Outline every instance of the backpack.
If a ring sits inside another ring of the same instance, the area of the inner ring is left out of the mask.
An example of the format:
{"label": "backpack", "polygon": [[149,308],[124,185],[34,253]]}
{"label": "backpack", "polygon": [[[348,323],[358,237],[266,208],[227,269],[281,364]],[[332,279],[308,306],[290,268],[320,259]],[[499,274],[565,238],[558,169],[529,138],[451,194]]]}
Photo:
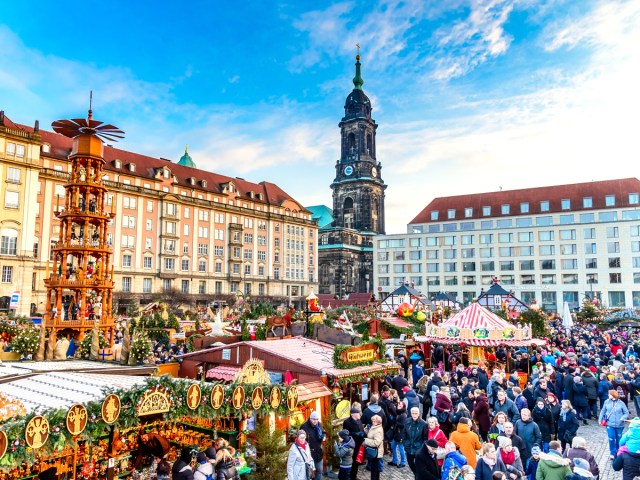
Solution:
{"label": "backpack", "polygon": [[446,480],[459,480],[461,476],[461,468],[460,468],[455,464],[453,464],[450,468]]}

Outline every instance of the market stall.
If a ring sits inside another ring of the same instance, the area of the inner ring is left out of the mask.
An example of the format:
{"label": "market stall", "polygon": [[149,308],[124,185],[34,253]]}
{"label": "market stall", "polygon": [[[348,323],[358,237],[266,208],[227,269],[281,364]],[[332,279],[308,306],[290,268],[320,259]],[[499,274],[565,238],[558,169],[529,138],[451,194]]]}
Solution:
{"label": "market stall", "polygon": [[488,348],[494,348],[499,346],[512,347],[526,347],[545,344],[544,340],[532,338],[531,329],[528,325],[514,325],[504,320],[475,301],[469,306],[462,310],[452,317],[439,325],[426,325],[426,335],[416,337],[414,341],[424,343],[435,343],[443,345],[459,345],[465,353],[469,365],[476,365],[481,361],[486,361],[488,356],[486,354]]}
{"label": "market stall", "polygon": [[[67,478],[86,478],[111,479],[115,477],[145,478],[143,473],[147,460],[140,456],[140,440],[144,434],[154,434],[164,438],[170,446],[167,459],[172,462],[183,446],[202,450],[211,445],[215,438],[224,438],[233,448],[241,446],[259,418],[283,416],[296,409],[298,402],[298,386],[272,385],[259,362],[248,362],[234,381],[228,384],[198,382],[172,378],[168,376],[145,378],[138,377],[56,373],[37,376],[2,385],[7,398],[24,408],[25,414],[16,418],[6,418],[0,422],[0,446],[7,445],[6,452],[0,450],[0,479],[32,478],[53,465]],[[246,463],[239,449],[236,453],[237,466],[241,473],[247,471]]]}

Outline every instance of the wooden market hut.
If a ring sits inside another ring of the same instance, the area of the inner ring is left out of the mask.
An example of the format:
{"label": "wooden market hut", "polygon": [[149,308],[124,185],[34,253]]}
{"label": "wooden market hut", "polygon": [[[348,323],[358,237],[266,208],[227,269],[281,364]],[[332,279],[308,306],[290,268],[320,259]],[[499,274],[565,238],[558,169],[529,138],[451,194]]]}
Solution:
{"label": "wooden market hut", "polygon": [[[521,312],[529,310],[528,309],[527,305],[521,300],[516,297],[513,293],[508,291],[502,286],[496,277],[487,291],[482,290],[476,302],[485,308],[493,311],[500,310],[508,310],[512,318],[517,318]],[[514,315],[510,313],[514,311]]]}
{"label": "wooden market hut", "polygon": [[421,292],[410,286],[411,285],[402,284],[385,298],[381,303],[380,310],[383,311],[396,312],[399,306],[408,299],[410,304],[412,305],[416,303],[422,305],[425,309],[430,309],[430,303],[427,297]]}

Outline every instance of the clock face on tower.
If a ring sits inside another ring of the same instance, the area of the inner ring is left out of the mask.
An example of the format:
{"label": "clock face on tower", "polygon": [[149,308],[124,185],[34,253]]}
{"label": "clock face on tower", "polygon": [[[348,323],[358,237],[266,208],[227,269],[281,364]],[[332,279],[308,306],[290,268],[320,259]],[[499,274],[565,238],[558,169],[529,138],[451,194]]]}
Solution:
{"label": "clock face on tower", "polygon": [[374,166],[371,170],[371,173],[372,177],[376,177],[377,175],[377,170]]}
{"label": "clock face on tower", "polygon": [[349,165],[344,168],[344,174],[348,176],[352,175],[354,170],[352,166]]}

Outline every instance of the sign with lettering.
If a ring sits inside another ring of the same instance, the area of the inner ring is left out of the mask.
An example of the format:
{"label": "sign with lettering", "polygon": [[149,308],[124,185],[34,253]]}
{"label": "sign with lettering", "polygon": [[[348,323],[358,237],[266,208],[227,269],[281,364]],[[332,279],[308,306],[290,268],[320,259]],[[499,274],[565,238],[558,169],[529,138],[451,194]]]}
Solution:
{"label": "sign with lettering", "polygon": [[373,361],[379,358],[379,354],[377,345],[373,344],[365,344],[356,347],[350,348],[341,352],[340,359],[343,362],[349,363],[353,363],[369,361]]}

